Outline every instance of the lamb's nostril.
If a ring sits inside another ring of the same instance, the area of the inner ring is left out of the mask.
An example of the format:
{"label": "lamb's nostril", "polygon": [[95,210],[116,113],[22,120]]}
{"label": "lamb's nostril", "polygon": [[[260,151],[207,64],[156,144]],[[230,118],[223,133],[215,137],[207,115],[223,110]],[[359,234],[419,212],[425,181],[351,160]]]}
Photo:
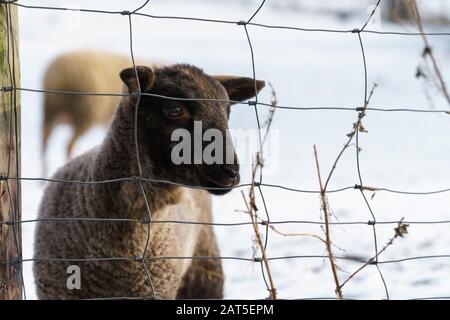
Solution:
{"label": "lamb's nostril", "polygon": [[233,179],[237,178],[239,175],[239,171],[232,167],[223,166],[222,168],[228,177],[232,178]]}

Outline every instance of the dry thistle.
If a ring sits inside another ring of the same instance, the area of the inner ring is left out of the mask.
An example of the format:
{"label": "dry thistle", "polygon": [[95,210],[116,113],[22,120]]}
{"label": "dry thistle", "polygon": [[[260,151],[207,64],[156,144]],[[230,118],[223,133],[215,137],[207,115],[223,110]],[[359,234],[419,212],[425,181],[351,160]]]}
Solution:
{"label": "dry thistle", "polygon": [[399,237],[404,237],[404,235],[408,234],[408,230],[409,224],[405,224],[401,221],[403,221],[403,217],[402,219],[398,224],[397,228],[393,229],[395,230],[395,234],[394,238]]}
{"label": "dry thistle", "polygon": [[398,223],[397,227],[395,228],[394,229],[394,235],[387,243],[376,255],[369,259],[359,268],[354,272],[341,284],[340,288],[341,288],[354,277],[358,273],[369,265],[377,261],[378,257],[389,247],[393,244],[395,239],[399,237],[403,238],[408,232],[408,230],[409,224],[407,224],[403,223],[404,218],[402,218]]}

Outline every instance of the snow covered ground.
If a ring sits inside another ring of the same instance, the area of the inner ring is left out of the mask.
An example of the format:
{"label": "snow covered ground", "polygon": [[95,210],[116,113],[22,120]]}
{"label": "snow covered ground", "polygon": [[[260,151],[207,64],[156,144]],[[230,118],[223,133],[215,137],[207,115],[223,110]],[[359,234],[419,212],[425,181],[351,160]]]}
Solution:
{"label": "snow covered ground", "polygon": [[[270,29],[248,26],[254,52],[257,78],[271,82],[276,89],[280,105],[357,107],[362,105],[364,94],[364,77],[361,53],[357,35]],[[436,190],[450,187],[450,120],[449,115],[369,112],[363,123],[368,132],[360,135],[362,175],[366,185],[416,191]],[[204,68],[208,73],[252,76],[251,56],[243,26],[235,25],[133,17],[135,56],[171,62],[187,62]],[[22,87],[41,88],[42,75],[48,63],[59,53],[78,48],[94,48],[129,54],[128,21],[126,16],[28,9],[20,8],[20,48]],[[266,155],[267,161],[278,164],[264,176],[264,182],[302,189],[318,189],[312,146],[317,144],[323,175],[328,171],[346,139],[357,116],[356,112],[280,110],[276,112],[272,128],[279,133],[278,151]],[[375,81],[378,85],[371,102],[372,107],[430,108],[425,90],[432,96],[434,108],[448,108],[445,100],[414,77],[417,65],[421,62],[422,38],[414,36],[379,35],[363,33],[368,67],[369,87]],[[450,296],[450,258],[434,258],[379,265],[393,299]],[[274,260],[270,264],[280,298],[334,297],[334,284],[328,261],[321,258]],[[450,219],[450,198],[448,193],[429,196],[411,196],[378,192],[370,202],[378,221],[395,221],[403,218],[410,221],[429,221]],[[175,15],[239,21],[248,19],[258,6],[258,1],[196,1],[154,0],[142,12],[158,15]],[[399,239],[380,256],[381,261],[417,256],[450,254],[450,224],[412,224],[405,238]],[[40,177],[40,126],[42,114],[42,94],[22,92],[22,123],[23,177]],[[272,221],[301,220],[322,221],[319,196],[262,187]],[[354,7],[361,12],[347,20],[293,10],[279,10],[269,5],[255,17],[254,22],[302,27],[351,29],[361,27],[368,15],[366,7]],[[226,260],[224,264],[226,279],[226,297],[250,299],[268,296],[258,263]],[[367,225],[332,226],[332,235],[336,256],[352,256],[368,259],[375,253],[372,227]],[[269,257],[326,254],[324,244],[311,237],[285,237],[270,231],[267,253]],[[329,195],[334,221],[368,221],[372,218],[357,189]],[[252,257],[253,233],[251,225],[235,227],[215,227],[223,256]],[[386,298],[376,266],[369,266],[343,288],[346,298]],[[238,189],[225,196],[214,198],[215,222],[249,222],[249,217],[238,210],[246,209]],[[142,1],[128,1],[125,8],[122,1],[22,1],[20,3],[116,10],[137,8]],[[354,185],[358,181],[355,162],[355,146],[351,147],[344,155],[330,184],[331,189]],[[23,182],[23,219],[35,218],[43,186],[36,182]],[[50,163],[52,171],[64,163],[64,146],[69,136],[68,127],[59,127],[50,140]],[[243,105],[232,107],[231,128],[257,128],[253,108]],[[450,49],[448,37],[430,37],[444,75],[450,83]],[[83,137],[76,147],[77,155],[100,142],[105,131],[97,127]],[[319,226],[307,224],[284,224],[276,227],[283,232],[324,234]],[[24,258],[31,258],[34,223],[23,224]],[[379,249],[393,236],[395,224],[383,224],[376,227]],[[27,298],[35,298],[31,263],[24,263]],[[338,260],[341,281],[359,267],[359,263]],[[368,29],[411,31],[412,27],[370,23]],[[251,163],[242,165],[242,182],[249,182]],[[259,97],[260,101],[269,102],[271,90],[265,89]],[[267,107],[259,107],[262,120],[267,116]]]}

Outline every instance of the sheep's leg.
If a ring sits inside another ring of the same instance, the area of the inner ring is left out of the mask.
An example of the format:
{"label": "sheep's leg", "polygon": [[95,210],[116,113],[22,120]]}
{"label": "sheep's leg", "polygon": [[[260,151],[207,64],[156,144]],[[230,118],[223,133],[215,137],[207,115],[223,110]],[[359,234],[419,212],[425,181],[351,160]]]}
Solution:
{"label": "sheep's leg", "polygon": [[[177,299],[223,299],[223,294],[224,277],[223,273],[221,260],[217,259],[194,259],[182,280],[182,282],[177,294]],[[199,237],[199,241],[195,251],[194,256],[212,256],[216,257],[220,256],[215,236],[213,231],[212,226],[204,226],[202,233]]]}
{"label": "sheep's leg", "polygon": [[75,144],[82,135],[87,131],[88,127],[86,126],[79,126],[75,124],[74,126],[73,124],[74,130],[72,136],[67,146],[66,151],[66,159],[69,160],[72,158],[73,154],[73,149],[75,145]]}
{"label": "sheep's leg", "polygon": [[47,178],[48,168],[47,149],[48,145],[48,141],[51,134],[55,126],[55,122],[51,121],[47,121],[47,119],[45,119],[45,121],[43,125],[43,129],[41,150],[42,158],[42,176]]}

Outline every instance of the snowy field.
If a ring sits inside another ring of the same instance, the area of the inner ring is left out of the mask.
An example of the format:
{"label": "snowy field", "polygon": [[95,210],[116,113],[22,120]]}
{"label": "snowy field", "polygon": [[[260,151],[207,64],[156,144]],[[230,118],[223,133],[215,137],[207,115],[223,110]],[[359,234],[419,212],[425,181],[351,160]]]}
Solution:
{"label": "snowy field", "polygon": [[[255,57],[256,77],[271,82],[276,90],[280,106],[317,106],[360,107],[364,98],[364,72],[357,34],[328,33],[270,29],[248,26]],[[363,124],[369,132],[360,134],[362,176],[366,185],[402,190],[426,191],[450,188],[450,116],[441,114],[397,113],[368,112]],[[201,67],[210,74],[233,74],[252,77],[251,55],[243,27],[238,25],[133,17],[134,52],[137,57],[167,62],[187,62]],[[20,8],[20,49],[22,88],[42,88],[42,76],[49,62],[59,53],[81,48],[93,48],[129,54],[128,18],[124,16],[28,9]],[[304,111],[276,110],[273,126],[279,137],[276,148],[265,157],[272,166],[265,169],[264,182],[300,189],[318,190],[312,145],[317,144],[323,176],[329,171],[334,160],[345,142],[358,114],[351,111]],[[381,35],[364,33],[362,37],[366,53],[369,85],[378,84],[369,106],[385,108],[404,107],[415,109],[448,109],[445,100],[434,90],[415,78],[416,67],[422,60],[423,39],[416,36]],[[379,265],[392,299],[450,296],[450,259],[444,257],[414,260]],[[328,261],[321,257],[270,261],[273,276],[280,298],[334,297],[334,283]],[[378,221],[433,221],[450,219],[450,201],[449,192],[425,197],[377,192],[373,199],[369,191],[368,198]],[[194,1],[154,0],[141,12],[158,15],[174,15],[238,21],[248,19],[260,4],[256,1]],[[363,25],[368,16],[367,7],[344,1],[356,13],[344,20],[332,15],[320,15],[315,11],[283,10],[269,2],[253,20],[258,23],[314,28],[352,29]],[[383,261],[419,256],[450,254],[450,224],[412,224],[405,238],[398,239],[378,258]],[[43,95],[37,93],[22,92],[22,167],[24,177],[41,177],[40,143]],[[275,188],[262,187],[270,215],[273,221],[294,220],[323,221],[318,195],[291,192]],[[268,296],[258,263],[226,260],[224,264],[226,280],[226,298],[254,299]],[[374,255],[374,240],[371,225],[338,225],[331,228],[336,255],[368,259]],[[324,244],[312,237],[284,237],[270,231],[267,252],[268,257],[326,255]],[[328,195],[334,222],[367,221],[373,219],[357,189]],[[254,234],[250,225],[235,227],[216,227],[222,255],[252,258]],[[380,299],[387,298],[376,266],[368,266],[343,288],[344,297],[355,299]],[[213,198],[215,222],[248,222],[250,217],[239,211],[246,209],[238,189],[225,196]],[[143,1],[110,1],[19,1],[26,4],[117,10],[137,8]],[[344,155],[330,184],[330,189],[352,186],[358,182],[354,144]],[[35,219],[43,188],[39,182],[23,182],[23,219]],[[68,127],[58,127],[50,141],[50,166],[53,171],[64,163],[64,147],[70,135]],[[230,124],[231,128],[257,128],[253,107],[238,105],[232,108]],[[430,39],[446,79],[450,83],[450,37],[436,37]],[[103,140],[104,128],[94,128],[75,145],[77,155]],[[324,234],[317,224],[284,224],[276,227],[282,232]],[[32,258],[34,224],[23,224],[23,258]],[[376,226],[379,249],[393,236],[395,224],[381,224]],[[400,26],[378,21],[367,26],[370,30],[415,31],[411,26]],[[35,299],[34,281],[30,263],[24,264],[27,299]],[[341,281],[359,267],[361,263],[338,260]],[[242,164],[242,183],[249,182],[251,163]],[[263,89],[259,101],[270,102],[270,89]],[[267,116],[268,107],[260,106],[261,121]],[[449,27],[430,27],[429,31],[450,31]],[[259,198],[260,216],[265,217]],[[333,9],[338,1],[328,1]],[[426,1],[427,7],[438,1]]]}

